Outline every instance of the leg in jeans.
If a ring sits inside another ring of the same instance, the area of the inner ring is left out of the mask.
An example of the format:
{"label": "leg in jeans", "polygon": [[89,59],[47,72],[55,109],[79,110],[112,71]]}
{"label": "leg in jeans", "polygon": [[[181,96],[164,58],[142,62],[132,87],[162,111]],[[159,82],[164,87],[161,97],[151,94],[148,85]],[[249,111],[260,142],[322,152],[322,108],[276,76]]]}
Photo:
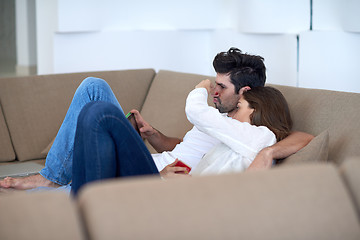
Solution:
{"label": "leg in jeans", "polygon": [[111,89],[109,85],[104,80],[91,77],[85,79],[78,88],[74,95],[72,102],[58,133],[52,147],[47,155],[45,168],[39,173],[44,177],[49,180],[60,185],[67,185],[72,179],[72,173],[73,151],[76,127],[78,116],[83,107],[89,102],[100,101],[108,102],[112,103],[122,111],[121,107]]}
{"label": "leg in jeans", "polygon": [[35,188],[41,186],[45,186],[66,185],[72,180],[72,168],[73,154],[74,140],[77,121],[78,116],[81,110],[87,103],[95,101],[103,101],[112,103],[122,111],[121,107],[108,84],[104,80],[97,78],[89,77],[82,82],[75,93],[73,99],[51,149],[47,155],[45,168],[41,170],[40,175],[36,175],[23,178],[7,178],[1,181],[0,182],[0,186],[5,188],[28,189]]}
{"label": "leg in jeans", "polygon": [[158,174],[158,171],[149,152],[138,133],[134,129],[118,107],[108,102],[91,102],[85,106],[79,115],[76,132],[74,150],[73,173],[72,192],[76,195],[81,186],[88,182],[109,178],[120,177],[134,176],[152,174]]}

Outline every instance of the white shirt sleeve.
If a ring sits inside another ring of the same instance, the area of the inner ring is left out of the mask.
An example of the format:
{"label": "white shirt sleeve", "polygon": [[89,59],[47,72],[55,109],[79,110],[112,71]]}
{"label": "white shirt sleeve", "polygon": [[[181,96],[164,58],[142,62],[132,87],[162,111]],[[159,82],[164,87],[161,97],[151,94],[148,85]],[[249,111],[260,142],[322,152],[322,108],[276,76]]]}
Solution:
{"label": "white shirt sleeve", "polygon": [[223,115],[216,109],[210,106],[208,106],[207,101],[208,94],[206,88],[196,88],[190,92],[186,101],[186,105],[185,109],[188,120],[193,124],[201,131],[216,138],[234,151],[242,154],[247,157],[253,158],[263,148],[275,143],[276,139],[274,133],[264,126],[259,127],[230,118]]}

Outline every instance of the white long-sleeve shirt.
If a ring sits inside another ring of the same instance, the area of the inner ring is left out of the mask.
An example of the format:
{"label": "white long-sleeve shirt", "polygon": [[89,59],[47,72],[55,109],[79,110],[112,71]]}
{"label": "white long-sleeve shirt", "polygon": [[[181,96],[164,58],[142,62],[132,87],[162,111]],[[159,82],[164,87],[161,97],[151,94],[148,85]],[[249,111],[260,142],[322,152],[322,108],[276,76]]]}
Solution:
{"label": "white long-sleeve shirt", "polygon": [[215,108],[208,106],[207,101],[208,94],[206,88],[195,88],[188,96],[185,109],[188,120],[200,131],[216,139],[220,142],[209,151],[191,171],[192,175],[201,175],[243,171],[249,166],[261,149],[272,145],[277,141],[274,133],[264,126],[255,126],[245,122],[241,122],[235,119],[228,117],[224,114],[222,114]]}
{"label": "white long-sleeve shirt", "polygon": [[192,168],[195,168],[203,156],[208,152],[216,145],[220,142],[216,139],[200,131],[194,126],[191,130],[187,132],[183,139],[183,141],[176,145],[172,151],[165,151],[161,153],[152,154],[153,159],[159,171],[160,171],[169,164],[173,163],[177,159],[182,161]]}

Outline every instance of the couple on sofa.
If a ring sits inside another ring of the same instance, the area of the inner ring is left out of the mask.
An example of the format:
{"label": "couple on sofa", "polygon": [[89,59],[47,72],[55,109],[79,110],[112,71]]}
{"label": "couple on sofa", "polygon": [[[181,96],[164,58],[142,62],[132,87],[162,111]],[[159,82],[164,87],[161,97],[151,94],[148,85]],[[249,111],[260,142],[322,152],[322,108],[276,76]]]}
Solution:
{"label": "couple on sofa", "polygon": [[[177,166],[179,159],[192,168],[191,175],[212,174],[241,171],[247,169],[270,168],[273,160],[289,156],[303,147],[312,139],[311,135],[299,132],[290,133],[292,123],[286,101],[280,92],[273,88],[265,87],[265,67],[262,57],[242,53],[239,49],[232,48],[228,51],[217,54],[213,62],[216,73],[216,84],[212,87],[209,80],[201,81],[189,95],[186,104],[186,113],[189,120],[194,126],[182,140],[165,136],[146,122],[137,110],[132,110],[141,134],[137,133],[126,118],[109,85],[103,80],[95,78],[86,78],[78,88],[46,160],[46,164],[39,174],[25,178],[6,178],[0,182],[0,186],[5,188],[28,189],[44,186],[55,186],[71,184],[72,193],[77,194],[81,187],[88,182],[107,178],[159,174],[164,178],[189,176],[185,167]],[[144,144],[142,138],[146,139],[160,153],[151,155]],[[207,101],[208,94],[212,94],[217,109],[208,106]]]}

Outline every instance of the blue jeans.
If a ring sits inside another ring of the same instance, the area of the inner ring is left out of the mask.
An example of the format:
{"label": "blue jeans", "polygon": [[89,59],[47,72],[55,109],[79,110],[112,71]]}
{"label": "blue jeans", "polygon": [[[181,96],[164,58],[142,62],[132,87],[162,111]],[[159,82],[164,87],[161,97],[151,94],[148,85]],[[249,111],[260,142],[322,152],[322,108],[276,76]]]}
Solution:
{"label": "blue jeans", "polygon": [[97,78],[89,77],[82,82],[76,91],[70,106],[63,122],[59,130],[52,147],[47,155],[45,167],[39,172],[42,176],[51,181],[60,185],[67,185],[72,179],[72,167],[73,161],[74,141],[77,122],[80,112],[87,103],[97,101],[109,102],[117,106],[122,113],[123,111],[109,85],[104,80]]}
{"label": "blue jeans", "polygon": [[140,136],[132,126],[119,108],[111,103],[105,102],[91,102],[84,107],[79,116],[76,131],[74,149],[72,192],[76,195],[79,189],[86,183],[98,180],[117,177],[123,177],[153,174],[159,174],[151,155]]}

